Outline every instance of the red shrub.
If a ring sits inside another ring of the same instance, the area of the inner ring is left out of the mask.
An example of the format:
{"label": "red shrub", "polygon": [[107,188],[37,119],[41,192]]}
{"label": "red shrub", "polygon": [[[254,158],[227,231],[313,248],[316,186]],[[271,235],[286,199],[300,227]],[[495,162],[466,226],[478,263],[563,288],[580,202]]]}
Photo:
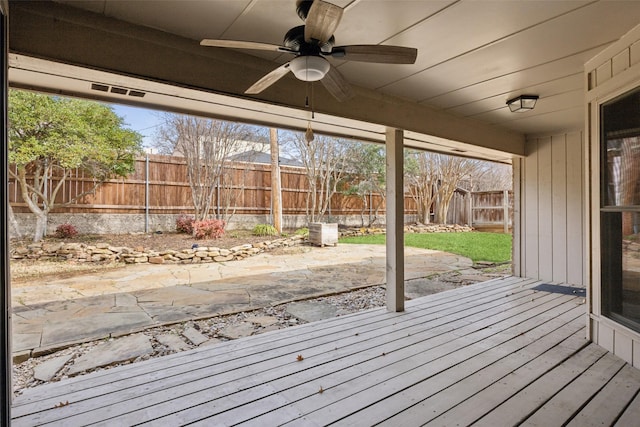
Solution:
{"label": "red shrub", "polygon": [[65,223],[58,225],[55,232],[55,236],[62,239],[67,238],[71,238],[77,235],[78,233],[77,229],[72,225],[68,223]]}
{"label": "red shrub", "polygon": [[215,239],[221,237],[224,233],[225,221],[221,220],[211,219],[212,220],[193,221],[192,225],[193,229],[193,236],[197,239]]}
{"label": "red shrub", "polygon": [[185,233],[191,235],[193,234],[193,228],[194,218],[187,215],[181,214],[176,220],[176,231],[180,233]]}

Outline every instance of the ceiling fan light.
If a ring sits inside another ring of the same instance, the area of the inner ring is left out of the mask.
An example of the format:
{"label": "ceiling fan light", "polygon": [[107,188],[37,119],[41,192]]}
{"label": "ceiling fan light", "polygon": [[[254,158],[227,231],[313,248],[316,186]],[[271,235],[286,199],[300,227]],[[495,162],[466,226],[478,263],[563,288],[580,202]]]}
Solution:
{"label": "ceiling fan light", "polygon": [[326,75],[330,68],[330,65],[328,61],[322,57],[318,56],[299,56],[290,61],[290,68],[291,70],[297,78],[303,81],[317,81],[322,79]]}
{"label": "ceiling fan light", "polygon": [[535,95],[521,95],[517,97],[509,100],[508,99],[507,104],[511,112],[525,112],[534,109],[539,96]]}

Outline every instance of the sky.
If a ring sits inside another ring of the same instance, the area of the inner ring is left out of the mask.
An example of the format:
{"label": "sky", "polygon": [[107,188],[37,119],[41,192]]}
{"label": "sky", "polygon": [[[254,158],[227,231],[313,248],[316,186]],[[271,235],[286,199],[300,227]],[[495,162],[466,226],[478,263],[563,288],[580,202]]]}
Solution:
{"label": "sky", "polygon": [[143,144],[145,148],[153,146],[153,136],[160,121],[158,117],[158,111],[141,108],[137,107],[133,107],[115,104],[110,104],[113,108],[115,113],[124,119],[125,127],[138,132],[143,135]]}

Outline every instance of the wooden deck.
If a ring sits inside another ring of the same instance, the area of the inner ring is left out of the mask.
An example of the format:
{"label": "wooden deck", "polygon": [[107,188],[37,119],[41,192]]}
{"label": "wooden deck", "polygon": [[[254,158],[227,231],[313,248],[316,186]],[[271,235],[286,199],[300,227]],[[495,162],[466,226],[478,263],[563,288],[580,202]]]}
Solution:
{"label": "wooden deck", "polygon": [[389,313],[380,309],[300,326],[100,372],[32,389],[14,400],[13,426],[55,425],[72,426],[89,425],[122,426],[145,424],[162,426],[197,425],[232,425],[243,422],[252,425],[378,425],[461,425],[500,426],[521,424],[546,426],[637,425],[640,419],[640,372],[585,339],[586,318],[583,292],[563,286],[539,287],[539,281],[508,277],[410,301],[406,313]]}

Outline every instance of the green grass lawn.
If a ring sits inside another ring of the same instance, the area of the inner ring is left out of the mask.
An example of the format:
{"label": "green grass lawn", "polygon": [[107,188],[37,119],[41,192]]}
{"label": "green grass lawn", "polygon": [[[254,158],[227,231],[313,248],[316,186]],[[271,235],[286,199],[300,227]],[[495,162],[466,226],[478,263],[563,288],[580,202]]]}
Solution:
{"label": "green grass lawn", "polygon": [[[466,233],[436,233],[414,234],[405,234],[405,246],[438,250],[465,256],[474,261],[506,262],[511,260],[512,242],[512,236],[508,234],[473,232]],[[385,244],[386,235],[369,235],[368,236],[341,238],[340,243],[367,244]]]}

